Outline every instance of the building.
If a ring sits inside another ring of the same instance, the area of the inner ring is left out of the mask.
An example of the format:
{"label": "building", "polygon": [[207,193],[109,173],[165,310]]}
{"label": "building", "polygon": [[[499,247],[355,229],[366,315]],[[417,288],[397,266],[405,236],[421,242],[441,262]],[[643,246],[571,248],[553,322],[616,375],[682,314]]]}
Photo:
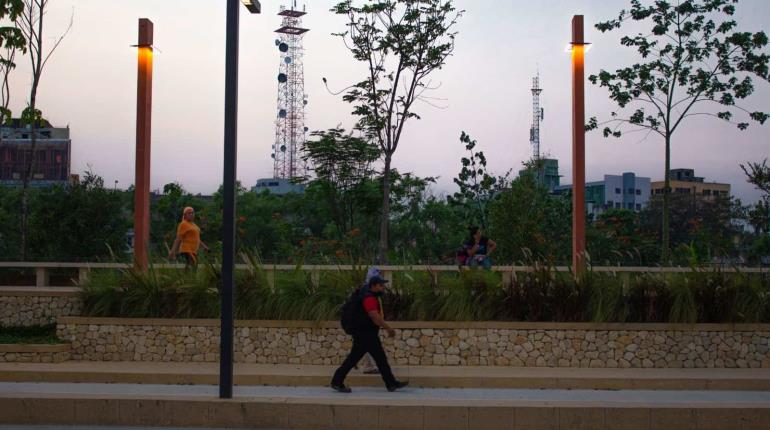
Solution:
{"label": "building", "polygon": [[[537,182],[542,185],[550,191],[554,191],[560,184],[560,179],[559,168],[557,159],[551,159],[543,158],[534,162],[535,164],[519,171],[519,176],[532,174],[536,174]],[[536,172],[536,166],[539,167]]]}
{"label": "building", "polygon": [[251,190],[252,192],[259,193],[266,190],[272,194],[283,195],[290,193],[295,193],[300,194],[304,193],[304,185],[294,183],[290,180],[281,178],[266,178],[264,179],[259,179],[256,184]]}
{"label": "building", "polygon": [[[63,128],[56,128],[44,120],[42,126],[35,130],[36,140],[33,167],[30,179],[30,186],[43,187],[59,184],[67,185],[70,174],[71,152],[71,144],[69,127]],[[8,124],[0,127],[0,185],[11,186],[21,186],[26,169],[32,143],[30,126],[22,124],[20,119],[14,119]]]}
{"label": "building", "polygon": [[[609,208],[639,211],[649,202],[651,183],[650,178],[636,176],[634,172],[627,172],[620,175],[604,175],[604,180],[585,183],[585,197],[587,212],[595,217]],[[572,191],[572,185],[565,185],[554,188],[554,194],[563,194]]]}
{"label": "building", "polygon": [[[693,169],[672,169],[669,174],[671,192],[674,194],[682,194],[691,195],[707,199],[713,199],[718,196],[729,196],[731,188],[730,184],[711,182],[705,182],[704,177],[696,177]],[[651,188],[652,195],[662,195],[665,181],[652,181]]]}

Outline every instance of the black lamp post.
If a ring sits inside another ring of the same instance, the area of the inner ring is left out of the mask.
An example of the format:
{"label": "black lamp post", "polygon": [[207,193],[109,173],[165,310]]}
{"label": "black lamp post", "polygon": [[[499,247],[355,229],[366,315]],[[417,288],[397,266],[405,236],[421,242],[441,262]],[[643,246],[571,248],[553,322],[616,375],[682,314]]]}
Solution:
{"label": "black lamp post", "polygon": [[[238,86],[239,0],[227,0],[226,37],[225,102],[224,135],[223,218],[222,241],[223,245],[221,307],[220,354],[220,398],[232,398],[233,384],[234,285],[235,251],[236,182],[237,136]],[[251,13],[261,13],[261,6],[258,0],[240,0]]]}

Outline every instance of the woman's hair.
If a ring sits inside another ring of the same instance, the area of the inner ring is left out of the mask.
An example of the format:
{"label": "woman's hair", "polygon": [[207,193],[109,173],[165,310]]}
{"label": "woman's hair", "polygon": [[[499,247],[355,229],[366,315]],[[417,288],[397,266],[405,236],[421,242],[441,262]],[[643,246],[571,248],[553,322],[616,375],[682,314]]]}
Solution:
{"label": "woman's hair", "polygon": [[194,208],[189,206],[183,209],[183,215],[182,219],[184,220],[184,215],[188,213],[189,212],[194,212]]}

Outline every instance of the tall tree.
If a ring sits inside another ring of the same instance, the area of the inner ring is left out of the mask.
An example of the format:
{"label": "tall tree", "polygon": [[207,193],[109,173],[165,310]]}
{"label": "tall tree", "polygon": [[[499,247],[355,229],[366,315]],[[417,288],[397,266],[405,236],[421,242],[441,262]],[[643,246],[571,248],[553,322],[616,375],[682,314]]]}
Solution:
{"label": "tall tree", "polygon": [[35,159],[34,155],[37,139],[36,129],[43,123],[41,111],[37,107],[37,93],[45,66],[72,26],[72,17],[66,31],[56,39],[50,50],[46,51],[44,47],[44,20],[49,0],[23,0],[24,6],[17,19],[17,23],[27,43],[27,49],[31,64],[31,86],[27,108],[22,116],[23,121],[30,127],[30,146],[24,159],[24,171],[22,177],[21,216],[21,257],[23,261],[27,258],[28,243],[29,189],[29,182],[34,169]]}
{"label": "tall tree", "polygon": [[367,68],[367,77],[350,88],[342,99],[355,106],[353,114],[359,117],[358,127],[373,137],[380,147],[384,157],[382,209],[378,250],[378,261],[385,264],[387,257],[389,224],[392,157],[399,145],[406,122],[411,118],[420,119],[413,109],[415,101],[421,100],[430,103],[424,93],[433,88],[428,78],[433,72],[442,67],[453,51],[457,32],[453,30],[463,11],[457,11],[450,0],[380,0],[370,1],[361,6],[354,6],[352,0],[347,0],[337,4],[331,11],[347,18],[347,31],[338,34],[343,40],[355,59],[364,63]]}
{"label": "tall tree", "polygon": [[18,51],[26,52],[26,40],[20,28],[15,25],[17,20],[22,12],[24,7],[23,0],[0,0],[0,19],[12,24],[0,26],[0,74],[2,77],[2,82],[0,85],[0,125],[4,124],[12,118],[12,114],[8,107],[10,102],[10,84],[9,77],[12,70],[16,68],[15,57]]}
{"label": "tall tree", "polygon": [[[630,9],[621,11],[617,19],[597,23],[596,28],[605,33],[635,22],[650,25],[650,33],[622,37],[621,45],[637,50],[641,62],[611,72],[604,70],[588,78],[592,83],[608,89],[610,99],[618,104],[618,111],[612,112],[610,120],[599,124],[595,117],[589,121],[588,130],[603,125],[603,136],[620,137],[625,132],[657,133],[665,142],[664,190],[662,212],[661,255],[664,265],[670,262],[670,231],[669,218],[670,196],[670,152],[673,138],[685,119],[697,116],[711,116],[735,124],[739,130],[747,129],[750,120],[763,124],[768,117],[767,113],[750,110],[737,104],[754,92],[752,76],[767,81],[769,56],[762,50],[769,44],[765,32],[740,32],[734,17],[736,0],[683,0],[674,2],[659,0],[650,5],[644,5],[641,0],[632,0]],[[736,120],[738,113],[747,119]]]}

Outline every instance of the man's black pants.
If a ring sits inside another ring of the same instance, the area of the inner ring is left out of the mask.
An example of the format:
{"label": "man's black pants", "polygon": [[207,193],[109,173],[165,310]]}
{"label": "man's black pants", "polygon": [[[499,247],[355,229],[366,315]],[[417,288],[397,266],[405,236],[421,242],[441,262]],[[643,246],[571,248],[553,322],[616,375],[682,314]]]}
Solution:
{"label": "man's black pants", "polygon": [[363,357],[367,352],[371,355],[375,362],[386,387],[391,387],[396,384],[396,380],[388,363],[382,344],[380,340],[378,331],[367,331],[360,333],[353,334],[353,344],[350,352],[342,364],[336,371],[332,379],[332,385],[342,385],[347,375],[350,371]]}

